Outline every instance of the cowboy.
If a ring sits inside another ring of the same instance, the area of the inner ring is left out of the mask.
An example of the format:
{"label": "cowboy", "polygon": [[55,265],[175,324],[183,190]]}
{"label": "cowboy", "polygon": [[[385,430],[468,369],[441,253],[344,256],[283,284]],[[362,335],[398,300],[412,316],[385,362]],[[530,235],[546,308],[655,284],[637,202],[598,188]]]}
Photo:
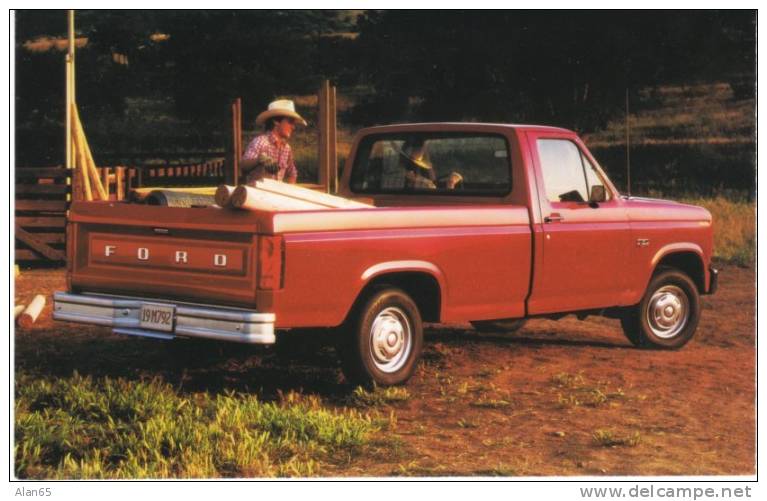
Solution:
{"label": "cowboy", "polygon": [[268,105],[268,109],[257,116],[256,126],[264,126],[264,133],[255,137],[249,144],[242,158],[241,166],[247,184],[254,185],[257,180],[267,177],[290,183],[295,183],[297,179],[297,171],[290,146],[288,142],[297,123],[306,127],[307,123],[296,111],[292,100],[276,100]]}

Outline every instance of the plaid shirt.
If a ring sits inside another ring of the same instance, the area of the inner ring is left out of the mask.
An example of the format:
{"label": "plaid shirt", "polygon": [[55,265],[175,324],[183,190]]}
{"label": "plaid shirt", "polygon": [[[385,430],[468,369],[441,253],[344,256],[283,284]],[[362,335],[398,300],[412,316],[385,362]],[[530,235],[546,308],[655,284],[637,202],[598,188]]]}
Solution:
{"label": "plaid shirt", "polygon": [[[278,164],[279,168],[278,172],[272,176],[274,179],[281,180],[297,177],[297,171],[290,146],[287,142],[281,140],[273,133],[265,133],[254,138],[249,144],[243,156],[244,160],[252,160],[256,159],[261,155],[265,155],[273,160]],[[251,184],[256,180],[250,178],[255,174],[255,170],[247,174],[246,183]]]}

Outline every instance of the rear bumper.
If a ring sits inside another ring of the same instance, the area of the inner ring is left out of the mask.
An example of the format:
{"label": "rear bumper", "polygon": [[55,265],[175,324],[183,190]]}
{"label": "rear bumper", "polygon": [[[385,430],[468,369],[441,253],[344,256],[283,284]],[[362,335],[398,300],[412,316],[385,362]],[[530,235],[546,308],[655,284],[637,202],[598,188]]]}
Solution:
{"label": "rear bumper", "polygon": [[[271,313],[262,313],[248,310],[182,303],[152,299],[130,298],[97,294],[75,294],[56,291],[54,295],[54,305],[53,318],[57,320],[113,327],[113,333],[164,339],[171,339],[177,336],[201,338],[252,344],[273,344],[275,340],[274,329],[275,315]],[[173,330],[169,332],[142,328],[140,318],[141,306],[145,303],[159,304],[174,307]]]}
{"label": "rear bumper", "polygon": [[718,280],[719,270],[710,265],[709,270],[709,277],[710,275],[709,284],[709,288],[707,294],[713,294],[717,292],[718,286]]}

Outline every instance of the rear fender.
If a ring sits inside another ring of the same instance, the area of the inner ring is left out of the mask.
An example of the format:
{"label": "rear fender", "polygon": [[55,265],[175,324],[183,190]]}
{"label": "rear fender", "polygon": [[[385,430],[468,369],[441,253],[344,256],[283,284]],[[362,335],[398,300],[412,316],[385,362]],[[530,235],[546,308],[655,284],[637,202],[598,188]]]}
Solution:
{"label": "rear fender", "polygon": [[[433,278],[436,282],[439,288],[439,311],[443,313],[449,293],[444,275],[441,269],[431,262],[419,260],[400,260],[396,261],[389,261],[376,264],[369,267],[360,275],[360,286],[355,295],[355,302],[368,285],[374,282],[377,278],[398,273],[419,273],[427,275]],[[418,303],[420,298],[412,298]],[[348,311],[350,311],[353,305],[350,305]]]}

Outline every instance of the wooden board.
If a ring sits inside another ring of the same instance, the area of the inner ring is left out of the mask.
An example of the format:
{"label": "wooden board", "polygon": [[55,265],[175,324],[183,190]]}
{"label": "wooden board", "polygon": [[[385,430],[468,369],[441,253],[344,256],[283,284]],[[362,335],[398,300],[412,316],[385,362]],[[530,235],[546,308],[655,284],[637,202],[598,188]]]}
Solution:
{"label": "wooden board", "polygon": [[16,217],[15,221],[23,227],[34,227],[57,228],[64,228],[66,225],[66,217]]}
{"label": "wooden board", "polygon": [[27,168],[20,167],[15,170],[16,179],[25,179],[32,178],[36,179],[43,178],[52,178],[59,179],[67,177],[70,173],[68,170],[62,167]]}
{"label": "wooden board", "polygon": [[61,261],[65,260],[65,254],[61,251],[53,248],[46,242],[36,236],[35,234],[28,232],[22,228],[20,224],[17,221],[15,228],[15,238],[22,242],[46,258],[53,261]]}
{"label": "wooden board", "polygon": [[35,211],[58,212],[65,212],[67,209],[66,201],[60,200],[16,200],[15,205],[16,211]]}
{"label": "wooden board", "polygon": [[43,194],[50,195],[63,195],[67,193],[69,189],[69,186],[62,184],[17,184],[15,190],[16,194],[31,195]]}

